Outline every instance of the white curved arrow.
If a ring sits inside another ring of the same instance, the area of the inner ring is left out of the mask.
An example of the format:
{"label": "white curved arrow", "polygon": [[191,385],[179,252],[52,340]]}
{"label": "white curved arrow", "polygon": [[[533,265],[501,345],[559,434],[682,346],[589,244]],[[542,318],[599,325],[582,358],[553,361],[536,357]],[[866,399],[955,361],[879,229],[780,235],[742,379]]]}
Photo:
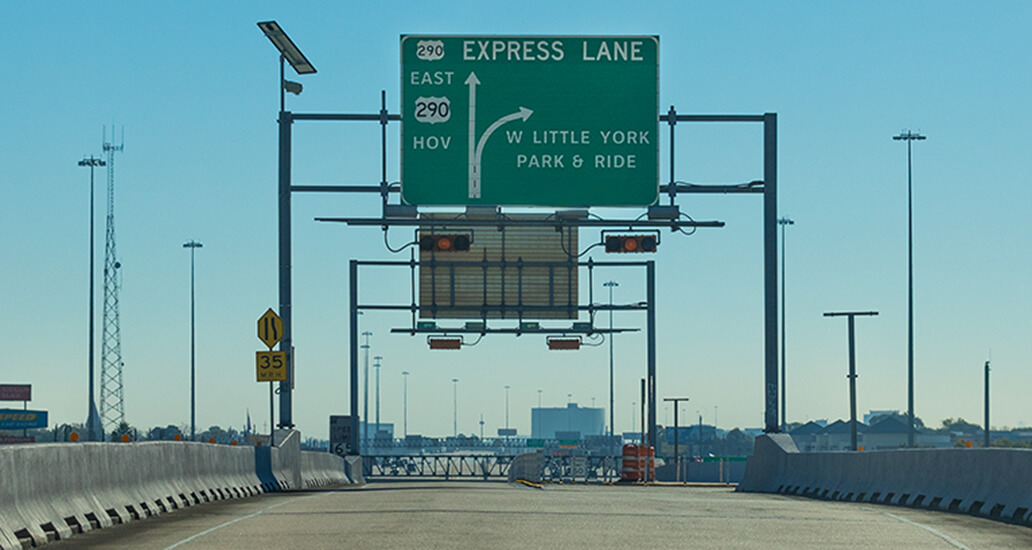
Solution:
{"label": "white curved arrow", "polygon": [[472,71],[464,83],[469,86],[469,154],[468,158],[469,164],[469,198],[480,198],[481,166],[481,156],[487,140],[497,129],[506,123],[517,120],[526,121],[534,112],[524,107],[519,107],[519,111],[499,118],[488,127],[478,141],[475,138],[475,124],[476,86],[481,83],[473,71]]}

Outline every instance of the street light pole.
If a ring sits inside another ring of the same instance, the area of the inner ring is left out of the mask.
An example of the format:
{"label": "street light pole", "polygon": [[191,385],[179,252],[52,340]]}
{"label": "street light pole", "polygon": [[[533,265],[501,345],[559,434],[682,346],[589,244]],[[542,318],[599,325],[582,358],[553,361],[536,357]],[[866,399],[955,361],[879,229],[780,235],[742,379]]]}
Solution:
{"label": "street light pole", "polygon": [[363,429],[361,446],[368,446],[369,404],[368,399],[369,395],[368,391],[369,387],[369,352],[370,348],[369,339],[373,332],[365,331],[360,334],[364,339],[364,343],[360,346],[364,351],[363,382],[364,386],[363,391],[363,411],[362,415]]}
{"label": "street light pole", "polygon": [[404,437],[407,437],[407,379],[410,373],[407,371],[402,372],[404,384],[403,397],[403,433]]}
{"label": "street light pole", "polygon": [[786,375],[786,347],[785,306],[785,227],[788,225],[794,225],[794,221],[786,217],[782,217],[776,221],[782,227],[782,243],[781,252],[782,268],[781,279],[782,285],[781,296],[782,300],[781,309],[781,404],[782,423],[781,424],[783,432],[787,430],[786,397],[787,376]]}
{"label": "street light pole", "polygon": [[990,361],[986,361],[984,368],[984,376],[985,380],[984,385],[984,415],[985,423],[984,432],[985,436],[984,447],[989,448],[991,443],[990,432],[990,394],[989,390],[990,372]]}
{"label": "street light pole", "polygon": [[[383,358],[382,356],[374,356],[375,365],[374,366],[376,370],[376,383],[375,387],[376,395],[376,406],[375,410],[376,428],[377,433],[381,430],[380,421],[380,376],[381,362]],[[376,433],[374,433],[374,440],[376,436]]]}
{"label": "street light pole", "polygon": [[510,385],[505,385],[505,427],[508,432],[509,426],[509,391],[511,387]]}
{"label": "street light pole", "polygon": [[609,374],[610,382],[609,433],[611,439],[614,434],[614,376],[613,333],[613,312],[612,308],[613,304],[613,288],[619,286],[617,282],[613,281],[608,281],[602,284],[609,289],[609,303],[610,307],[609,316],[609,326],[610,332],[608,336],[609,340]]}
{"label": "street light pole", "polygon": [[855,355],[854,318],[857,316],[877,316],[878,312],[871,311],[867,312],[830,312],[824,313],[824,317],[848,316],[848,322],[849,373],[848,375],[850,388],[851,447],[854,452],[858,450],[857,422],[856,417],[856,380]]}
{"label": "street light pole", "polygon": [[914,447],[915,433],[914,394],[914,339],[913,316],[913,243],[912,188],[912,165],[911,142],[915,140],[926,140],[925,136],[905,130],[899,135],[892,138],[898,141],[902,140],[907,142],[908,187],[908,319],[908,447]]}
{"label": "street light pole", "polygon": [[94,391],[94,359],[95,353],[94,322],[95,315],[94,310],[94,257],[95,253],[94,234],[94,171],[95,167],[107,165],[105,160],[91,156],[79,161],[78,166],[90,167],[89,240],[89,308],[88,333],[88,397],[87,432],[89,441],[97,441],[96,422],[94,413],[96,409]]}
{"label": "street light pole", "polygon": [[458,379],[454,378],[452,379],[453,385],[453,435],[457,438],[457,385]]}
{"label": "street light pole", "polygon": [[183,244],[183,248],[189,248],[191,257],[191,360],[191,395],[190,399],[191,405],[191,441],[196,440],[195,401],[195,389],[196,385],[195,368],[195,250],[204,246],[199,242],[192,240]]}

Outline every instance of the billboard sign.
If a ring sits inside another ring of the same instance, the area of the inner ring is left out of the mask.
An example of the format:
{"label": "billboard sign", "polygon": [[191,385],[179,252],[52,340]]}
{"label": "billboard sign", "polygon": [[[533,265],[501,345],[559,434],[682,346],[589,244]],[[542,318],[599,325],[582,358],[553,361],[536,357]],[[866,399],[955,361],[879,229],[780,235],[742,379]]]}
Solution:
{"label": "billboard sign", "polygon": [[18,444],[33,443],[36,441],[35,436],[20,436],[0,435],[0,445],[9,444]]}
{"label": "billboard sign", "polygon": [[413,205],[619,206],[647,206],[658,199],[658,36],[438,36],[402,35],[401,40],[401,170],[402,200]]}
{"label": "billboard sign", "polygon": [[0,409],[0,428],[5,430],[16,429],[46,428],[48,424],[48,411],[43,411],[12,409]]}
{"label": "billboard sign", "polygon": [[31,384],[0,384],[0,401],[31,401]]}

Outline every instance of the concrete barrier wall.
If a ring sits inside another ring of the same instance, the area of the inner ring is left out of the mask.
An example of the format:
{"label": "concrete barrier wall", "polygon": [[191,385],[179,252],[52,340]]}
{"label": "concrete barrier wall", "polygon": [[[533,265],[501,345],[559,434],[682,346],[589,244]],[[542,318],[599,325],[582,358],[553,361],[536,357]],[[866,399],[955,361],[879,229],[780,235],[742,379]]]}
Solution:
{"label": "concrete barrier wall", "polygon": [[963,513],[1032,525],[1032,487],[1024,481],[1032,478],[1032,450],[995,448],[985,449],[904,449],[885,451],[800,453],[787,434],[775,434],[757,437],[754,455],[748,460],[745,476],[737,491],[788,494],[835,500],[889,504]]}
{"label": "concrete barrier wall", "polygon": [[324,452],[300,451],[300,461],[304,487],[311,488],[330,485],[351,484],[352,480],[347,476],[345,459],[332,453]]}
{"label": "concrete barrier wall", "polygon": [[299,432],[283,432],[282,445],[275,448],[216,445],[190,442],[94,443],[64,443],[0,446],[0,550],[22,549],[21,539],[31,539],[36,546],[77,533],[138,519],[209,501],[251,496],[271,491],[304,489],[324,485],[349,483],[344,460],[328,453],[301,452]]}
{"label": "concrete barrier wall", "polygon": [[541,482],[541,475],[543,456],[542,451],[525,453],[516,456],[510,465],[508,479],[509,482],[513,482],[518,479],[539,483]]}
{"label": "concrete barrier wall", "polygon": [[363,470],[363,457],[353,455],[345,457],[345,472],[353,484],[365,485]]}
{"label": "concrete barrier wall", "polygon": [[303,488],[301,471],[300,446],[301,433],[294,430],[286,431],[277,429],[276,438],[276,447],[272,449],[272,464],[273,474],[280,483],[280,490],[295,490]]}
{"label": "concrete barrier wall", "polygon": [[197,503],[260,494],[262,485],[254,472],[254,451],[250,448],[191,443],[144,442],[131,444],[106,444],[102,443],[19,445],[0,448],[0,548],[21,548],[18,537],[31,538],[37,546],[54,539],[68,538],[71,534],[153,515]]}

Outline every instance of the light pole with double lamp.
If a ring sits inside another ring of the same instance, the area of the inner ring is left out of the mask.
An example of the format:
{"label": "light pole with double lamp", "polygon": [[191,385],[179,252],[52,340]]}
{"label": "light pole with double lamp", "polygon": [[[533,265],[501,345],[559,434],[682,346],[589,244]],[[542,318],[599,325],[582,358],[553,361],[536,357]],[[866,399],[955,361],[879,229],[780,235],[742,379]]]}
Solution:
{"label": "light pole with double lamp", "polygon": [[893,136],[893,140],[907,141],[908,189],[908,447],[915,447],[914,385],[914,357],[913,288],[913,236],[912,181],[912,165],[911,142],[917,140],[926,140],[925,136],[904,129],[898,136]]}
{"label": "light pole with double lamp", "polygon": [[191,372],[190,377],[191,383],[190,398],[191,420],[191,441],[196,440],[195,401],[195,364],[196,366],[195,357],[195,249],[203,247],[202,243],[192,240],[183,244],[184,248],[190,249],[191,261],[191,332],[190,336],[191,346]]}

